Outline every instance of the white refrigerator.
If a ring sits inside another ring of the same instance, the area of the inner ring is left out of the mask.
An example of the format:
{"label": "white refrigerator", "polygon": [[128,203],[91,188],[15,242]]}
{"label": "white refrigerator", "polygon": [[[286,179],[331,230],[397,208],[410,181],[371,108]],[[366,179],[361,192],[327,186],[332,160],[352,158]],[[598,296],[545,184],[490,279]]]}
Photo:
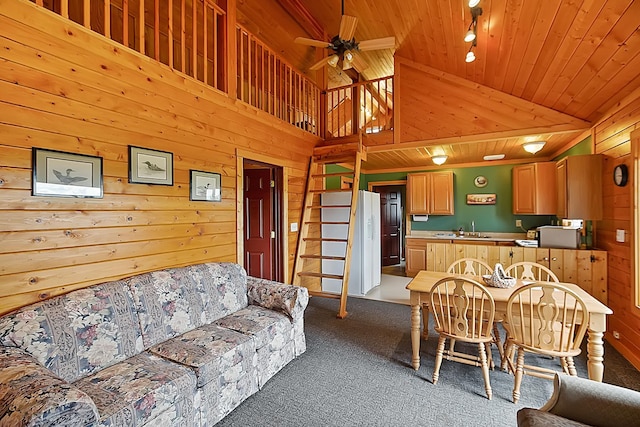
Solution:
{"label": "white refrigerator", "polygon": [[[364,295],[374,287],[380,284],[381,276],[380,208],[380,194],[361,190],[358,194],[358,199],[350,271],[348,295],[360,296]],[[321,221],[326,222],[349,222],[349,208],[328,208],[321,210]],[[322,194],[322,206],[339,205],[350,205],[351,199],[351,191]],[[322,238],[333,238],[346,239],[348,235],[348,225],[336,224],[322,224]],[[345,257],[346,243],[340,242],[322,242],[322,255]],[[344,261],[322,259],[322,274],[334,274],[343,275],[344,269]],[[322,291],[341,293],[342,281],[338,279],[322,278]]]}

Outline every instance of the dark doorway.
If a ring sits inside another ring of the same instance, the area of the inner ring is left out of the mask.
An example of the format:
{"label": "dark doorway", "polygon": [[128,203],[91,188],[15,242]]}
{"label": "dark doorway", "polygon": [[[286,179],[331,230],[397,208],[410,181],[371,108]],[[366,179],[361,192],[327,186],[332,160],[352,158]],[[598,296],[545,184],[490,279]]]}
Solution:
{"label": "dark doorway", "polygon": [[244,219],[244,266],[250,276],[273,280],[282,281],[282,248],[280,243],[282,232],[281,218],[282,200],[282,170],[276,166],[245,160],[243,165]]}
{"label": "dark doorway", "polygon": [[387,266],[400,264],[403,258],[403,203],[405,190],[405,186],[398,185],[392,186],[377,186],[373,189],[380,194],[381,212],[381,240],[382,266]]}

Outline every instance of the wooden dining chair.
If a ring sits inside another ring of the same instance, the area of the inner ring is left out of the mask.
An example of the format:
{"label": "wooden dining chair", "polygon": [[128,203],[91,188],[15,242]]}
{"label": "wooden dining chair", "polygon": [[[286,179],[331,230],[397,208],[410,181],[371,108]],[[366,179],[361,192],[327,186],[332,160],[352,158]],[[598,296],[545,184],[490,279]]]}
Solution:
{"label": "wooden dining chair", "polygon": [[[492,274],[493,270],[487,263],[479,259],[473,258],[461,258],[450,264],[447,270],[448,273],[462,275],[477,277]],[[501,361],[503,358],[503,347],[498,327],[497,326],[497,322],[494,322],[493,331],[494,343],[498,349]],[[450,344],[450,349],[453,353],[455,346],[455,339],[451,339]],[[489,360],[491,370],[494,368],[494,363],[492,359]]]}
{"label": "wooden dining chair", "polygon": [[[485,389],[488,399],[492,399],[492,392],[489,376],[489,364],[488,360],[491,356],[490,344],[493,340],[492,329],[495,313],[495,304],[493,298],[484,286],[472,279],[456,276],[442,279],[435,283],[430,292],[430,307],[434,315],[435,329],[439,336],[433,375],[433,384],[437,384],[441,365],[443,358],[448,360],[476,366],[481,366],[485,385]],[[478,356],[446,350],[445,345],[447,339],[477,344],[478,348]]]}
{"label": "wooden dining chair", "polygon": [[504,271],[508,276],[515,277],[522,280],[533,281],[537,281],[554,282],[559,283],[560,281],[553,271],[541,264],[534,262],[524,261],[526,262],[518,262],[511,265]]}
{"label": "wooden dining chair", "polygon": [[506,354],[510,356],[517,348],[517,357],[515,367],[510,357],[506,357],[510,370],[515,373],[513,396],[514,404],[519,400],[521,383],[524,374],[553,380],[555,370],[539,366],[525,364],[525,353],[529,352],[554,357],[559,357],[562,363],[563,372],[573,376],[577,375],[573,360],[581,351],[580,346],[588,327],[589,315],[585,302],[580,296],[564,285],[548,282],[539,282],[524,286],[514,291],[507,303],[506,319],[504,326],[507,331]]}
{"label": "wooden dining chair", "polygon": [[487,263],[479,259],[473,258],[462,258],[457,260],[450,264],[447,270],[448,273],[463,275],[476,276],[480,276],[484,275],[491,274],[493,270]]}

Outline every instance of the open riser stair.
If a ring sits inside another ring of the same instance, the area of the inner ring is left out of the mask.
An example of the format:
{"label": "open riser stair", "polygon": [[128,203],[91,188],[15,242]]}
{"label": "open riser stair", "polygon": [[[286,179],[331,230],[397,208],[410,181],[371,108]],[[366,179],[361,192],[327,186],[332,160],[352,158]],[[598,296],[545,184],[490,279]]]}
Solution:
{"label": "open riser stair", "polygon": [[[338,145],[322,145],[315,148],[310,163],[303,211],[303,215],[294,270],[294,284],[308,287],[310,295],[340,299],[339,318],[344,318],[347,314],[346,308],[352,247],[354,234],[361,162],[365,159],[361,136],[358,142]],[[322,194],[342,192],[350,191],[350,202],[331,206],[322,205]],[[349,210],[348,221],[323,221],[322,211],[330,209]],[[342,182],[350,182],[350,188],[326,189],[327,178],[340,178]],[[346,231],[335,237],[323,236],[323,226],[339,226]],[[340,281],[339,292],[323,290],[323,281]],[[327,165],[337,165],[346,171],[326,173]],[[327,243],[333,243],[333,250],[328,254]],[[339,274],[336,270],[335,265],[341,265]],[[327,268],[328,264],[333,264],[333,268]]]}

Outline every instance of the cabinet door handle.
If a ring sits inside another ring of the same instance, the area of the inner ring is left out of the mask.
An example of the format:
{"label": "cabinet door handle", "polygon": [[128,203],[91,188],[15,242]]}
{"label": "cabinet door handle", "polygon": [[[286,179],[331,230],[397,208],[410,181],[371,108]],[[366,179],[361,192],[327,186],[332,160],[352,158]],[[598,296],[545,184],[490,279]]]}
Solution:
{"label": "cabinet door handle", "polygon": [[555,261],[558,259],[555,257],[553,257],[552,260]]}
{"label": "cabinet door handle", "polygon": [[549,258],[548,257],[544,257],[543,260],[545,261],[549,261]]}

